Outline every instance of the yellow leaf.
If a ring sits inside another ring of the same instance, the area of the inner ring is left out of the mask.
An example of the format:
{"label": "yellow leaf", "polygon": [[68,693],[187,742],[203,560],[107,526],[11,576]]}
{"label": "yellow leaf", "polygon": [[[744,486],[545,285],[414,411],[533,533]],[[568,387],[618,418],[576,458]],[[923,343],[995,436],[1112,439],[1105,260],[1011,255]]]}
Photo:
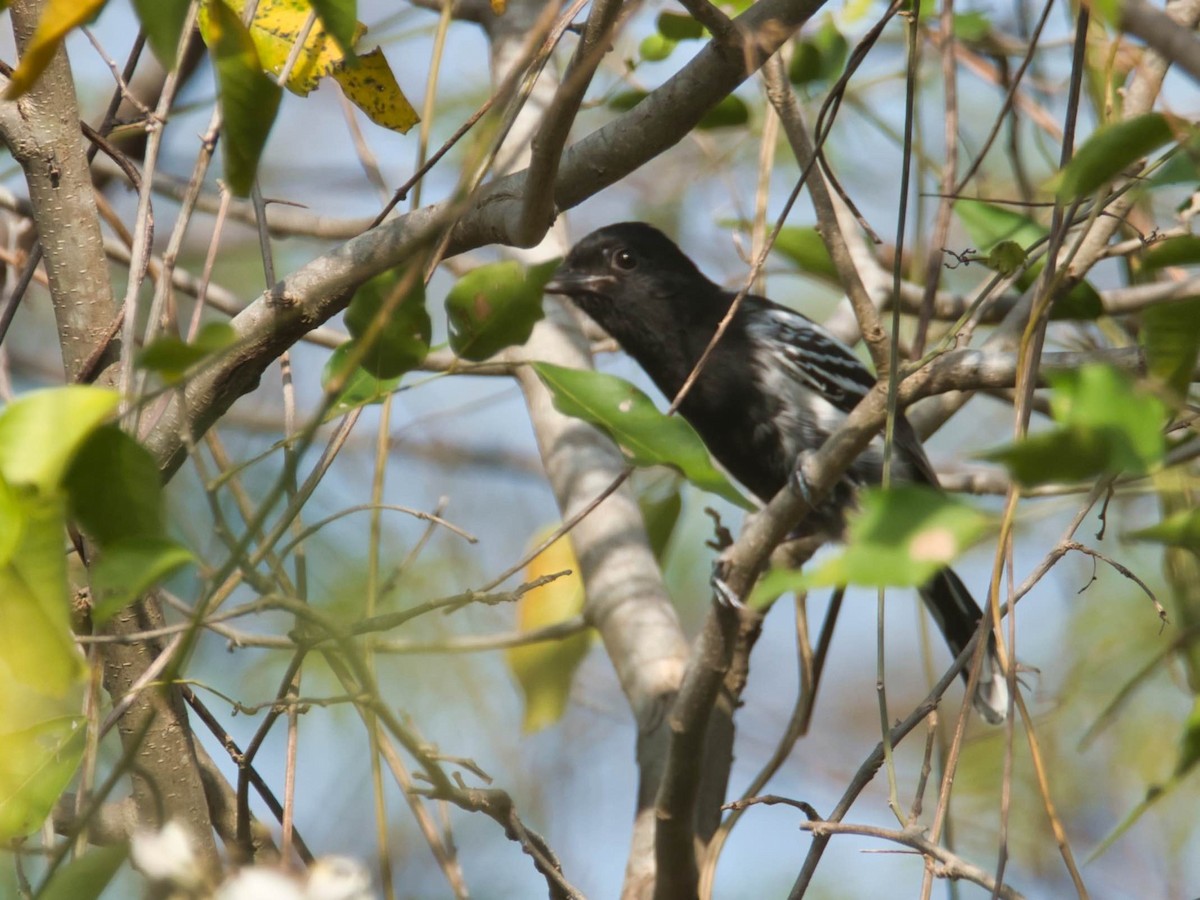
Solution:
{"label": "yellow leaf", "polygon": [[[589,630],[563,639],[511,648],[507,653],[507,662],[523,693],[525,701],[523,728],[527,733],[537,731],[558,721],[566,710],[572,677],[588,650],[594,633]],[[565,570],[572,573],[526,593],[517,603],[518,631],[529,632],[569,619],[582,611],[585,599],[582,581],[569,536],[558,539],[532,561],[525,572],[527,581]],[[546,538],[548,530],[535,539],[535,544]]]}
{"label": "yellow leaf", "polygon": [[[249,30],[264,70],[277,76],[282,73],[296,43],[313,13],[313,7],[305,0],[260,0]],[[345,53],[336,40],[325,29],[317,17],[308,32],[303,47],[290,71],[286,87],[294,93],[304,97],[316,88],[320,79],[332,73],[347,61]],[[245,7],[245,0],[225,0],[226,5],[241,14]],[[366,29],[360,22],[354,33],[355,42],[365,33]],[[207,27],[203,14],[200,21],[202,29]]]}
{"label": "yellow leaf", "polygon": [[490,0],[490,5],[492,10],[495,15],[499,16],[504,14],[506,10],[506,0]]}
{"label": "yellow leaf", "polygon": [[68,33],[75,28],[93,19],[105,5],[106,0],[50,0],[43,13],[33,36],[26,48],[4,94],[4,99],[13,100],[27,91],[47,66]]}
{"label": "yellow leaf", "polygon": [[348,98],[376,124],[404,134],[420,121],[418,115],[401,90],[381,50],[377,48],[369,53],[358,56],[355,61],[337,69],[333,74]]}

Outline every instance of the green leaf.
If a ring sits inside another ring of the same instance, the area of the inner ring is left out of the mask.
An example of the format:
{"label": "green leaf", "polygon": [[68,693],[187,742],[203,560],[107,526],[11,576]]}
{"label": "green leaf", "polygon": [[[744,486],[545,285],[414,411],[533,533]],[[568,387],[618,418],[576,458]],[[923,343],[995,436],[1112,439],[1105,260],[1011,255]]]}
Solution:
{"label": "green leaf", "polygon": [[656,25],[658,33],[664,37],[674,42],[702,38],[706,35],[704,27],[690,15],[668,12],[663,12],[658,15]]}
{"label": "green leaf", "polygon": [[353,51],[358,23],[357,18],[357,0],[309,0],[325,28],[334,38],[347,54]]}
{"label": "green leaf", "polygon": [[769,571],[758,581],[746,602],[749,607],[756,610],[768,609],[779,597],[788,592],[806,589],[805,576],[803,570],[775,568]]}
{"label": "green leaf", "polygon": [[98,900],[128,856],[128,844],[122,843],[117,845],[91,848],[83,855],[75,858],[58,869],[47,884],[38,893],[38,900]]}
{"label": "green leaf", "polygon": [[19,526],[5,538],[14,545],[0,567],[0,682],[4,686],[0,694],[0,840],[6,841],[35,831],[45,819],[77,767],[83,744],[78,711],[87,670],[72,637],[69,621],[66,555],[63,550],[64,504],[55,491],[47,495],[14,489],[7,494],[8,512]]}
{"label": "green leaf", "polygon": [[[370,374],[380,379],[396,378],[420,365],[427,355],[432,332],[431,320],[426,309],[424,282],[419,278],[405,278],[402,270],[392,270],[373,277],[358,288],[345,313],[344,321],[350,333],[360,344],[377,319],[384,319],[383,327],[363,358],[362,367]],[[398,300],[392,296],[404,280],[411,282],[408,291]]]}
{"label": "green leaf", "polygon": [[648,95],[646,91],[634,89],[617,93],[608,100],[608,106],[612,109],[619,112],[625,112],[630,110],[643,100]]}
{"label": "green leaf", "polygon": [[789,79],[793,84],[802,85],[820,81],[834,81],[842,74],[850,47],[845,37],[838,29],[833,19],[827,17],[815,32],[797,41],[789,70]]}
{"label": "green leaf", "polygon": [[1187,509],[1174,514],[1154,525],[1128,533],[1126,537],[1130,539],[1159,543],[1200,552],[1200,509]]}
{"label": "green leaf", "polygon": [[322,386],[326,391],[335,377],[345,377],[344,386],[331,412],[332,415],[341,415],[355,408],[365,405],[380,403],[398,387],[401,380],[400,376],[387,379],[379,379],[360,366],[356,367],[353,372],[343,376],[343,370],[348,363],[348,359],[357,349],[357,341],[351,339],[334,350],[323,369],[322,376]]}
{"label": "green leaf", "polygon": [[833,283],[840,283],[837,270],[821,237],[814,227],[804,227],[786,226],[781,229],[774,245],[774,249],[795,264],[801,271],[824,279]]}
{"label": "green leaf", "polygon": [[639,45],[639,56],[644,60],[650,62],[657,62],[667,59],[677,46],[676,42],[658,33],[652,33],[644,38]]}
{"label": "green leaf", "polygon": [[125,538],[161,536],[165,528],[160,472],[152,456],[134,439],[113,424],[97,429],[82,446],[72,462],[65,479],[71,514],[96,541],[103,545]]}
{"label": "green leaf", "polygon": [[801,39],[796,41],[791,61],[788,68],[788,76],[791,83],[798,86],[815,82],[820,79],[821,63],[820,49],[810,40]]}
{"label": "green leaf", "polygon": [[1100,21],[1108,25],[1119,27],[1120,16],[1123,5],[1123,0],[1092,0],[1090,8]]}
{"label": "green leaf", "polygon": [[[1002,206],[974,200],[958,200],[955,209],[973,242],[985,251],[984,265],[1007,276],[1013,274],[1026,264],[1029,251],[1047,234],[1047,230],[1029,217]],[[1094,320],[1103,314],[1103,304],[1099,294],[1088,282],[1082,281],[1055,299],[1051,314],[1053,320]],[[1046,264],[1043,257],[1032,262],[1017,279],[1016,286],[1022,290],[1031,286]]]}
{"label": "green leaf", "polygon": [[[6,564],[0,567],[0,600],[4,623],[0,631],[0,682],[6,689],[0,692],[0,732],[26,728],[43,718],[39,704],[41,699],[73,697],[84,675],[83,659],[75,645],[70,629],[66,557],[63,549],[64,505],[59,496],[19,495],[21,534]],[[74,711],[69,705],[59,712]]]}
{"label": "green leaf", "polygon": [[92,431],[116,411],[119,400],[117,392],[110,389],[91,386],[70,386],[30,392],[16,400],[0,412],[0,475],[13,487],[28,485],[47,494],[57,489],[73,457]]}
{"label": "green leaf", "polygon": [[667,490],[653,489],[638,493],[638,504],[643,517],[644,526],[655,558],[661,564],[682,510],[682,498],[679,490],[677,477],[671,477]]}
{"label": "green leaf", "polygon": [[877,587],[896,586],[921,587],[983,535],[991,525],[991,518],[962,501],[927,486],[904,485],[887,489],[875,488],[864,490],[860,497],[860,507],[848,519],[847,544],[843,551],[806,574],[802,584],[809,586],[838,586],[852,584]]}
{"label": "green leaf", "polygon": [[0,715],[0,793],[0,840],[7,841],[31,834],[41,826],[68,785],[78,767],[85,746],[83,720],[81,716],[61,715],[44,719],[32,727],[16,730],[7,730]]}
{"label": "green leaf", "polygon": [[0,566],[6,565],[11,559],[20,543],[25,528],[25,507],[19,494],[0,475],[0,538]]}
{"label": "green leaf", "polygon": [[[837,271],[824,242],[814,226],[785,226],[779,230],[772,251],[782,256],[793,264],[804,274],[824,280],[836,285],[840,283]],[[719,224],[726,228],[735,228],[747,234],[751,232],[752,225],[748,220],[738,219],[722,219]]]}
{"label": "green leaf", "polygon": [[[1094,287],[1087,281],[1080,281],[1064,293],[1060,293],[1054,300],[1049,317],[1054,321],[1094,321],[1104,314],[1103,300]],[[1036,268],[1039,272],[1042,266],[1040,261]]]}
{"label": "green leaf", "polygon": [[1098,128],[1079,149],[1063,171],[1056,178],[1057,184],[1056,193],[1060,200],[1069,202],[1086,196],[1117,177],[1128,167],[1162,145],[1174,139],[1174,132],[1166,116],[1160,113],[1149,113]]}
{"label": "green leaf", "polygon": [[278,110],[283,89],[264,73],[253,40],[237,14],[220,0],[205,0],[207,15],[204,37],[210,49],[217,78],[222,119],[222,147],[226,182],[235,196],[248,196],[255,179],[258,163]]}
{"label": "green leaf", "polygon": [[191,551],[168,539],[139,537],[117,541],[103,549],[99,557],[91,567],[91,584],[93,596],[93,621],[103,623],[156,584],[184,566],[194,561]]}
{"label": "green leaf", "polygon": [[679,470],[692,484],[747,509],[754,508],[714,465],[702,441],[687,422],[677,416],[668,417],[659,412],[650,399],[629,382],[611,375],[556,366],[548,363],[534,363],[533,368],[552,394],[555,408],[566,415],[584,420],[600,427],[621,447],[636,466],[667,465]]}
{"label": "green leaf", "polygon": [[1004,240],[995,245],[989,252],[984,262],[987,267],[1004,275],[1011,275],[1018,271],[1026,261],[1027,254],[1020,244],[1012,240]]}
{"label": "green leaf", "polygon": [[953,30],[957,39],[969,43],[978,43],[986,40],[991,32],[991,23],[987,15],[980,11],[971,11],[963,13],[953,13]]}
{"label": "green leaf", "polygon": [[696,127],[701,130],[711,130],[729,127],[734,127],[746,124],[750,118],[750,113],[748,105],[736,95],[728,95],[702,117]]}
{"label": "green leaf", "polygon": [[1142,267],[1148,272],[1171,266],[1184,266],[1200,264],[1200,236],[1188,234],[1174,237],[1153,243],[1142,256]]}
{"label": "green leaf", "polygon": [[527,269],[512,260],[480,266],[461,278],[448,293],[445,303],[450,329],[450,346],[460,356],[472,361],[481,361],[510,346],[523,344],[529,338],[535,323],[543,317],[542,303],[543,288],[559,264],[557,259]]}
{"label": "green leaf", "polygon": [[179,42],[187,16],[190,0],[133,0],[133,6],[152,49],[163,67],[169,71],[174,69]]}
{"label": "green leaf", "polygon": [[1075,481],[1124,472],[1141,475],[1156,466],[1165,452],[1165,440],[1161,429],[1167,415],[1163,401],[1146,391],[1138,390],[1124,373],[1104,365],[1088,365],[1074,371],[1051,374],[1048,378],[1053,388],[1051,406],[1058,428],[1033,435],[1014,444],[990,452],[987,456],[1003,463],[1021,484],[1032,485],[1056,481]]}
{"label": "green leaf", "polygon": [[955,202],[954,209],[975,245],[985,252],[1005,241],[1014,242],[1026,251],[1048,232],[1031,218],[1006,207],[977,200],[961,199]]}
{"label": "green leaf", "polygon": [[1189,391],[1200,351],[1200,298],[1191,298],[1183,301],[1149,307],[1142,313],[1142,328],[1138,337],[1145,349],[1149,374],[1171,388],[1177,398],[1181,401]]}
{"label": "green leaf", "polygon": [[144,348],[137,356],[136,365],[158,373],[168,382],[175,382],[182,379],[187,370],[198,363],[217,354],[235,343],[237,336],[235,329],[228,322],[209,322],[202,326],[194,341],[189,344],[177,336],[169,335],[160,337]]}
{"label": "green leaf", "polygon": [[1156,803],[1176,790],[1200,759],[1200,698],[1196,698],[1179,743],[1179,752],[1174,771],[1165,784],[1149,786],[1143,799],[1101,842],[1088,858],[1087,863],[1100,856],[1150,809]]}

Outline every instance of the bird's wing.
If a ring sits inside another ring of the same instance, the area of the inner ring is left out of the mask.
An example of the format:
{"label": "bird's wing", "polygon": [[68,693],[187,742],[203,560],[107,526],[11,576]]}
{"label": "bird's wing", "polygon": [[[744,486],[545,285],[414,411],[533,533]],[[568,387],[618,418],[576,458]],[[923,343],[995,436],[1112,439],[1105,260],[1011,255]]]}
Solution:
{"label": "bird's wing", "polygon": [[805,316],[787,308],[768,303],[753,310],[748,325],[755,339],[769,345],[774,356],[787,370],[789,376],[819,393],[824,399],[843,413],[848,415],[874,385],[876,379],[848,347]]}

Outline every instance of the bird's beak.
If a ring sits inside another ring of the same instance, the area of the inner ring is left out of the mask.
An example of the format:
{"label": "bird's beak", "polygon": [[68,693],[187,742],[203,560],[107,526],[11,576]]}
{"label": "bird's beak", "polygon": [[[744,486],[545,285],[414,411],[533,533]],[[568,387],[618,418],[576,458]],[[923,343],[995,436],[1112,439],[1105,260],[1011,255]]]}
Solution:
{"label": "bird's beak", "polygon": [[612,286],[613,280],[609,275],[579,272],[561,267],[544,287],[544,293],[571,296],[589,293],[599,293]]}

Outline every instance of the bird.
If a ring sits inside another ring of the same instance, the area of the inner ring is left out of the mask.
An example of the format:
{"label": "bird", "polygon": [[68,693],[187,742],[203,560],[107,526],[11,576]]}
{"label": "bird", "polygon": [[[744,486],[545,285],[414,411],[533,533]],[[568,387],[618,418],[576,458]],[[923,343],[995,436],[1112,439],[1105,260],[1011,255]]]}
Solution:
{"label": "bird", "polygon": [[[748,292],[678,408],[721,466],[764,503],[796,479],[802,455],[817,450],[877,381],[850,348],[806,315]],[[665,396],[674,399],[703,355],[737,296],[710,280],[668,236],[645,222],[622,222],[597,229],[576,243],[544,289],[546,293],[568,297],[638,363]],[[946,566],[919,590],[954,656],[958,656],[976,632],[982,611],[960,578]],[[804,522],[804,532],[835,540],[844,536],[847,511],[853,507],[858,487],[882,482],[884,447],[879,437],[848,468],[843,478]],[[911,423],[900,413],[896,414],[891,475],[894,480],[938,487],[938,478]],[[991,634],[974,706],[989,723],[1000,724],[1007,716],[1010,692]]]}

